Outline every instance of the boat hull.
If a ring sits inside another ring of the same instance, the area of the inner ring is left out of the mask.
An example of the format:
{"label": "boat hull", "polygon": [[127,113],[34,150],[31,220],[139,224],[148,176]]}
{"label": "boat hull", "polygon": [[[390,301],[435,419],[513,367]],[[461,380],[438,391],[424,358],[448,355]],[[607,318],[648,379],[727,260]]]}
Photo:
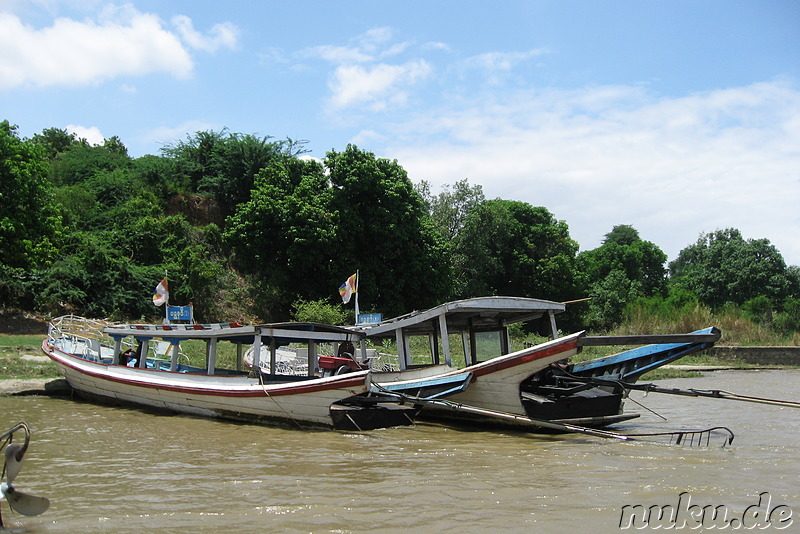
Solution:
{"label": "boat hull", "polygon": [[200,416],[305,428],[309,426],[322,427],[335,427],[329,410],[333,404],[347,398],[368,391],[369,372],[365,371],[338,376],[280,383],[260,383],[258,379],[245,376],[216,376],[136,368],[90,361],[60,350],[46,339],[41,348],[52,360],[70,385],[78,394],[87,398],[119,404],[131,404],[155,409]]}
{"label": "boat hull", "polygon": [[[471,384],[463,390],[447,396],[446,400],[453,404],[462,404],[500,412],[518,415],[526,415],[520,392],[520,386],[527,378],[554,363],[568,358],[578,353],[578,341],[583,331],[519,351],[498,357],[460,369],[445,368],[436,366],[384,373],[374,373],[373,379],[378,385],[397,390],[399,385],[404,383],[410,390],[414,383],[437,376],[444,377],[467,373],[471,373],[473,377]],[[435,405],[427,405],[420,411],[419,418],[446,421],[466,422],[478,424],[507,425],[504,421]]]}

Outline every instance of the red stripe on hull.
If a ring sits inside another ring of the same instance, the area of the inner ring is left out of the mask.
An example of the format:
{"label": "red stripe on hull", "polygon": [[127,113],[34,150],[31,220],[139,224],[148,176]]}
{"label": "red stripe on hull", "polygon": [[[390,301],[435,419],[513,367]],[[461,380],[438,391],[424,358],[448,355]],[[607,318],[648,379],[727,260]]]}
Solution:
{"label": "red stripe on hull", "polygon": [[[301,382],[294,382],[287,386],[271,389],[269,385],[252,384],[251,388],[260,387],[260,389],[239,391],[218,388],[204,388],[188,386],[181,386],[135,380],[109,376],[104,372],[86,370],[66,360],[54,355],[56,351],[70,358],[78,358],[50,346],[46,339],[41,348],[54,362],[72,369],[79,373],[95,378],[129,386],[169,391],[181,393],[238,398],[298,395],[330,390],[336,390],[349,387],[366,387],[366,375],[360,373],[356,376],[342,375],[341,379],[331,381],[327,380],[323,383],[305,384]],[[141,369],[142,373],[169,373],[187,377],[187,373],[172,373],[168,371]],[[91,362],[86,359],[85,364],[101,366],[106,368],[110,365]],[[317,382],[322,379],[310,379],[309,381]],[[208,376],[204,375],[188,374],[188,376]],[[242,377],[231,377],[240,380]],[[226,377],[216,377],[224,380]]]}

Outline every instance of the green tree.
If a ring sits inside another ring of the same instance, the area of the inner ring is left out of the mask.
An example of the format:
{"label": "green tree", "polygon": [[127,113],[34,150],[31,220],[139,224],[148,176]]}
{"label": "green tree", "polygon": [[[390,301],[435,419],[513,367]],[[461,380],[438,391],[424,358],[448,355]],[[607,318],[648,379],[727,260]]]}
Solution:
{"label": "green tree", "polygon": [[1,121],[0,126],[0,251],[0,267],[27,269],[43,265],[50,261],[61,236],[62,227],[60,218],[52,196],[50,183],[47,178],[47,166],[43,149],[34,143],[20,139],[15,126],[11,126],[8,121]]}
{"label": "green tree", "polygon": [[443,244],[437,238],[405,172],[396,162],[377,158],[350,145],[344,152],[329,152],[323,165],[285,155],[259,173],[249,201],[238,206],[236,213],[228,221],[224,237],[235,251],[237,265],[257,280],[260,296],[259,313],[286,318],[292,304],[299,298],[308,301],[337,298],[335,289],[356,270],[361,272],[360,303],[364,309],[377,309],[390,316],[440,301],[447,294],[448,268]]}
{"label": "green tree", "polygon": [[67,240],[62,252],[49,268],[40,272],[37,277],[35,291],[37,308],[50,313],[77,313],[93,317],[145,317],[154,315],[150,298],[153,288],[153,280],[159,280],[163,273],[160,268],[139,266],[123,255],[107,232],[73,232]]}
{"label": "green tree", "polygon": [[337,305],[331,305],[327,299],[321,299],[310,301],[299,299],[292,305],[295,310],[294,314],[294,320],[302,322],[313,322],[334,325],[344,325],[348,320],[348,314],[340,303]]}
{"label": "green tree", "polygon": [[225,129],[219,132],[211,131],[197,132],[185,140],[163,147],[162,152],[175,160],[177,178],[188,187],[188,192],[204,193],[232,206],[248,200],[256,175],[279,156],[283,155],[296,156],[305,152],[304,141],[273,141],[271,136],[260,137],[250,134],[230,133]]}
{"label": "green tree", "polygon": [[103,148],[112,153],[127,157],[128,155],[127,147],[126,147],[118,136],[113,136],[109,138],[104,139]]}
{"label": "green tree", "polygon": [[679,286],[694,292],[702,303],[716,309],[728,303],[739,305],[756,297],[763,296],[774,302],[782,302],[790,293],[792,282],[791,270],[787,268],[781,254],[767,239],[745,239],[738,230],[730,228],[702,235],[695,244],[681,250],[677,259],[670,263],[671,281]]}
{"label": "green tree", "polygon": [[638,230],[630,225],[617,225],[612,228],[612,231],[605,235],[604,238],[603,244],[608,244],[612,243],[623,246],[631,245],[636,242],[641,241]]}
{"label": "green tree", "polygon": [[532,206],[523,202],[497,199],[486,201],[475,207],[468,215],[454,247],[454,266],[457,297],[462,298],[491,295],[519,296],[557,300],[565,300],[574,296],[575,260],[578,244],[570,238],[567,223],[559,221],[545,208]]}
{"label": "green tree", "polygon": [[67,151],[76,146],[89,147],[88,142],[84,139],[78,139],[76,134],[68,132],[66,129],[48,128],[43,130],[41,134],[35,134],[31,140],[34,143],[41,146],[45,149],[48,160],[51,160],[59,154]]}
{"label": "green tree", "polygon": [[451,189],[449,185],[444,185],[441,192],[436,197],[430,193],[430,184],[424,180],[415,187],[422,199],[437,231],[449,242],[455,239],[463,227],[467,216],[474,208],[482,203],[485,199],[481,185],[470,186],[467,179],[463,179],[455,184]]}
{"label": "green tree", "polygon": [[444,241],[439,237],[426,214],[423,202],[415,190],[405,171],[397,161],[380,158],[349,144],[343,152],[329,151],[325,160],[332,186],[330,210],[335,222],[337,253],[333,255],[331,272],[337,277],[333,290],[357,269],[361,272],[360,303],[363,309],[374,309],[390,316],[438,304],[450,294],[450,270]]}
{"label": "green tree", "polygon": [[774,326],[781,332],[785,334],[800,332],[800,298],[788,298],[784,303],[781,310],[774,315]]}
{"label": "green tree", "polygon": [[667,256],[659,247],[652,243],[641,239],[637,230],[629,225],[616,225],[605,237],[600,247],[579,253],[577,261],[583,293],[591,296],[586,315],[587,324],[595,328],[608,328],[622,321],[625,307],[641,297],[665,296],[667,291],[666,264]]}
{"label": "green tree", "polygon": [[648,241],[641,240],[637,231],[629,225],[614,226],[599,248],[582,252],[578,256],[578,267],[584,280],[584,287],[589,291],[597,283],[603,280],[613,271],[621,271],[631,282],[636,282],[644,296],[665,295],[667,282],[666,255],[659,247]]}
{"label": "green tree", "polygon": [[601,329],[610,327],[621,322],[627,306],[643,296],[640,283],[630,279],[622,270],[612,270],[602,279],[593,284],[590,292],[591,300],[589,309],[586,315],[588,326]]}
{"label": "green tree", "polygon": [[236,253],[237,265],[245,272],[255,276],[262,290],[257,309],[261,315],[285,318],[290,305],[299,297],[313,300],[330,292],[332,281],[330,264],[335,253],[335,222],[329,208],[331,190],[321,164],[312,160],[302,160],[284,155],[259,173],[249,201],[239,205],[234,215],[229,218],[224,237]]}
{"label": "green tree", "polygon": [[116,150],[111,150],[102,146],[85,146],[77,143],[64,152],[58,153],[53,159],[50,166],[50,177],[55,186],[64,186],[79,185],[99,174],[130,168],[132,159]]}

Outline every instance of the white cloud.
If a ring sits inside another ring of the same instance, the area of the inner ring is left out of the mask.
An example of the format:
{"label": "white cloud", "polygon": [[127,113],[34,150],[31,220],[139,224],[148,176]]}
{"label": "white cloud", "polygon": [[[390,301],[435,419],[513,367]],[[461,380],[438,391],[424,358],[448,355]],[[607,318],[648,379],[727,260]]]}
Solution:
{"label": "white cloud", "polygon": [[301,56],[312,57],[316,57],[329,62],[338,64],[341,63],[364,63],[373,60],[373,56],[370,55],[357,48],[341,46],[325,45],[308,48],[300,54]]}
{"label": "white cloud", "polygon": [[172,22],[177,28],[182,38],[190,47],[201,50],[210,52],[214,52],[223,47],[231,49],[235,48],[237,44],[239,32],[238,28],[234,25],[230,23],[220,23],[213,26],[209,35],[204,35],[194,29],[193,24],[190,18],[184,15],[173,17]]}
{"label": "white cloud", "polygon": [[428,76],[431,71],[431,66],[423,60],[418,60],[399,65],[379,64],[369,68],[358,65],[345,65],[337,68],[329,84],[332,94],[330,101],[334,109],[340,109],[358,105],[365,105],[375,112],[385,109],[390,105],[396,105],[404,103],[408,94],[399,88],[410,85]]}
{"label": "white cloud", "polygon": [[408,98],[408,89],[412,86],[430,75],[433,69],[430,63],[422,59],[389,62],[389,58],[397,58],[407,53],[414,45],[410,42],[393,42],[394,31],[386,26],[371,29],[353,39],[347,46],[333,45],[324,45],[307,48],[298,53],[297,57],[303,58],[320,59],[332,64],[334,68],[330,74],[328,86],[332,93],[328,101],[328,112],[334,112],[346,109],[352,110],[361,107],[369,111],[385,111],[405,104]]}
{"label": "white cloud", "polygon": [[24,85],[45,86],[84,86],[123,76],[140,76],[152,73],[164,73],[177,78],[185,78],[191,75],[194,63],[181,38],[192,48],[209,51],[236,45],[237,29],[228,23],[214,25],[208,37],[196,32],[187,16],[174,19],[182,38],[166,29],[158,15],[138,12],[130,3],[122,6],[107,5],[92,19],[75,20],[63,17],[56,18],[50,27],[35,28],[22,22],[20,18],[10,13],[0,13],[0,89]]}
{"label": "white cloud", "polygon": [[477,55],[467,59],[464,63],[468,66],[475,67],[491,71],[509,71],[521,63],[542,55],[547,51],[540,49],[523,52],[490,52]]}
{"label": "white cloud", "polygon": [[499,197],[545,206],[558,218],[566,220],[583,249],[594,248],[615,224],[633,224],[644,238],[657,243],[672,259],[702,233],[726,227],[738,227],[748,238],[769,238],[791,264],[800,264],[800,242],[795,235],[800,225],[800,127],[800,92],[788,84],[772,82],[675,98],[658,98],[637,87],[599,87],[576,91],[526,91],[512,97],[476,99],[469,105],[454,105],[424,112],[425,116],[396,123],[380,133],[392,142],[384,148],[389,157],[398,159],[414,181],[427,180],[435,187],[465,179],[483,186],[488,198]]}
{"label": "white cloud", "polygon": [[85,127],[85,126],[69,124],[65,128],[68,132],[73,133],[80,139],[84,139],[91,145],[103,145],[105,141],[105,138],[98,127]]}

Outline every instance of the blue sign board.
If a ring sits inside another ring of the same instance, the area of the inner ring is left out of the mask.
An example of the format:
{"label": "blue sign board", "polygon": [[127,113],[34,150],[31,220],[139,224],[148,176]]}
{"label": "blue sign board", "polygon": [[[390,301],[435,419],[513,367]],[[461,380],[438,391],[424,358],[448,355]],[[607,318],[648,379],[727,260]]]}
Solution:
{"label": "blue sign board", "polygon": [[382,322],[382,314],[373,313],[371,314],[359,314],[358,319],[358,324],[374,324]]}
{"label": "blue sign board", "polygon": [[192,321],[192,305],[187,306],[168,306],[167,317],[169,321]]}

